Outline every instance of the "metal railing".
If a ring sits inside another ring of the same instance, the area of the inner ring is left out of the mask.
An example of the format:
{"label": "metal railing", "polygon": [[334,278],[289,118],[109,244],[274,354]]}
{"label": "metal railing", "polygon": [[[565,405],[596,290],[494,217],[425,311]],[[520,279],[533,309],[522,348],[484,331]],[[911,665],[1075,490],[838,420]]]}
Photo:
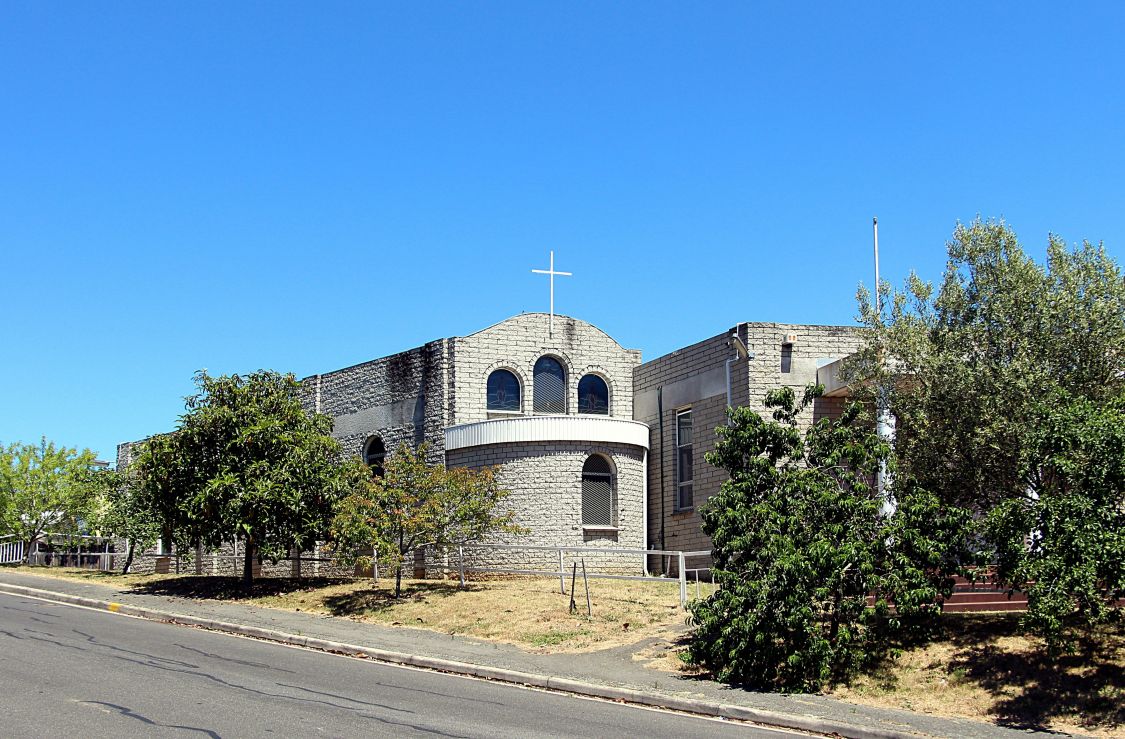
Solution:
{"label": "metal railing", "polygon": [[[584,560],[590,555],[612,555],[616,557],[637,558],[636,574],[622,574],[615,572],[585,571],[585,577],[601,579],[654,582],[660,581],[669,582],[672,578],[662,575],[653,574],[649,566],[650,560],[669,558],[676,562],[676,580],[679,586],[680,607],[686,606],[688,599],[688,572],[694,573],[697,598],[700,592],[699,572],[710,571],[709,567],[686,568],[687,559],[710,558],[711,551],[650,550],[627,548],[599,548],[580,546],[542,546],[487,544],[457,545],[457,567],[427,562],[425,567],[448,573],[457,572],[461,584],[465,585],[466,573],[491,573],[554,577],[559,579],[560,593],[566,594],[565,580],[569,572],[567,568],[567,553],[571,554],[570,565]],[[553,553],[557,569],[543,569],[497,566],[479,566],[466,563],[468,553],[470,563],[474,552],[494,553],[498,551],[513,551]],[[452,554],[453,546],[446,549]]]}
{"label": "metal railing", "polygon": [[[413,565],[426,573],[435,572],[457,577],[463,587],[469,574],[494,574],[557,578],[561,594],[566,594],[566,578],[572,575],[575,566],[584,567],[586,578],[654,583],[678,583],[680,607],[686,606],[689,598],[689,583],[694,582],[694,597],[701,597],[710,572],[710,550],[690,551],[569,545],[464,544],[437,548],[427,544],[424,558],[417,564],[406,559],[401,566],[408,571]],[[245,555],[184,550],[170,553],[137,552],[134,563],[156,560],[153,569],[159,572],[192,573],[204,576],[218,576],[218,563],[231,575],[240,572]],[[379,552],[374,551],[371,575],[359,575],[357,570],[346,568],[335,558],[319,556],[319,550],[312,556],[301,555],[270,561],[272,574],[260,573],[260,577],[314,577],[329,574],[334,577],[370,577],[376,580],[380,577]],[[84,567],[109,571],[115,569],[126,556],[124,552],[45,552],[35,551],[28,555],[28,564]],[[276,570],[289,562],[289,574],[281,575]],[[164,560],[163,570],[157,563]]]}

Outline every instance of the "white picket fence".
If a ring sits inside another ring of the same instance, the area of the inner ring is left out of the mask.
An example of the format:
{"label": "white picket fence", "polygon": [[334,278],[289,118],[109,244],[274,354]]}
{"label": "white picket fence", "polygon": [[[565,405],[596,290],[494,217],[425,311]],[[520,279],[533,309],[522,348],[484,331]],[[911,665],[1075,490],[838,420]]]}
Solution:
{"label": "white picket fence", "polygon": [[4,539],[12,539],[13,537],[0,537],[0,564],[11,564],[22,563],[24,556],[24,543],[21,541],[4,541]]}

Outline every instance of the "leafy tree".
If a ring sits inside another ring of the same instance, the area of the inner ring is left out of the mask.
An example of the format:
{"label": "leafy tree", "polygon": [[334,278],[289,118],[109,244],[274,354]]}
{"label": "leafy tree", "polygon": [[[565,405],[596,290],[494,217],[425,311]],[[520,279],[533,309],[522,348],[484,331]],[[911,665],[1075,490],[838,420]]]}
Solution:
{"label": "leafy tree", "polygon": [[90,473],[95,469],[95,457],[92,451],[58,447],[44,438],[39,445],[14,443],[0,450],[0,500],[6,501],[1,507],[3,529],[18,536],[25,545],[25,552],[47,533],[78,534],[85,525],[97,490]]}
{"label": "leafy tree", "polygon": [[326,533],[336,505],[352,484],[348,465],[340,463],[341,447],[330,435],[331,418],[305,412],[298,397],[298,384],[292,376],[264,370],[250,374],[213,377],[202,371],[194,375],[198,391],[187,399],[187,410],[175,433],[149,441],[142,456],[142,494],[157,505],[157,514],[165,528],[174,528],[176,539],[215,548],[237,537],[244,542],[243,583],[251,585],[254,559],[283,557],[291,547],[307,548]]}
{"label": "leafy tree", "polygon": [[1003,580],[1028,592],[1029,609],[1025,624],[1045,636],[1051,649],[1061,648],[1070,641],[1070,625],[1094,626],[1110,619],[1116,599],[1125,598],[1125,398],[1102,404],[1057,394],[1038,406],[1020,465],[1025,478],[1034,481],[1031,495],[1005,500],[991,511],[987,521],[990,537],[996,544],[998,569]]}
{"label": "leafy tree", "polygon": [[446,469],[443,465],[426,464],[426,445],[415,451],[403,444],[386,460],[384,476],[368,476],[361,490],[342,501],[332,525],[333,548],[347,565],[366,562],[366,551],[374,549],[380,553],[380,558],[396,569],[395,597],[401,597],[402,568],[407,557],[425,545],[446,546],[481,540],[492,533],[520,533],[524,530],[514,523],[514,512],[498,510],[509,492],[500,488],[491,469],[476,471],[463,468]]}
{"label": "leafy tree", "polygon": [[730,477],[702,509],[703,531],[712,539],[713,575],[719,587],[711,596],[688,605],[694,627],[686,655],[687,661],[706,667],[721,680],[760,689],[791,691],[817,690],[826,682],[846,679],[855,669],[886,653],[889,634],[914,619],[937,612],[941,598],[948,595],[950,583],[935,582],[927,573],[928,561],[942,557],[943,543],[918,524],[935,501],[918,492],[903,495],[907,502],[891,520],[880,515],[881,501],[872,481],[890,447],[874,433],[871,421],[859,404],[850,404],[839,418],[819,420],[803,435],[796,425],[797,416],[823,389],[810,386],[799,404],[791,387],[773,391],[765,399],[774,419],[768,421],[747,407],[730,410],[730,425],[718,428],[719,442],[707,461],[728,471]]}
{"label": "leafy tree", "polygon": [[94,520],[94,527],[103,535],[119,537],[126,541],[127,551],[123,572],[129,574],[137,548],[144,550],[152,546],[160,535],[161,527],[154,508],[139,484],[136,467],[121,472],[114,470],[101,470],[95,474],[100,496],[100,500]]}
{"label": "leafy tree", "polygon": [[[180,546],[198,543],[201,538],[199,532],[211,522],[192,507],[195,494],[205,486],[206,479],[195,462],[202,450],[190,448],[186,435],[176,431],[151,437],[138,445],[135,457],[129,465],[121,482],[129,491],[129,499],[121,501],[126,510],[144,511],[151,517],[159,538],[166,542]],[[144,536],[138,537],[143,549],[153,544],[147,535],[146,526],[141,526]]]}
{"label": "leafy tree", "polygon": [[[1062,456],[1105,443],[1108,422],[1098,411],[1079,424],[1084,412],[1114,407],[1125,394],[1125,282],[1119,268],[1102,246],[1084,243],[1071,249],[1057,236],[1050,236],[1045,266],[1038,264],[1023,251],[1014,232],[1004,222],[980,221],[958,226],[949,244],[946,273],[938,291],[912,273],[901,293],[881,285],[883,310],[877,313],[862,290],[859,297],[868,342],[849,370],[866,400],[885,399],[899,420],[894,450],[898,486],[931,490],[945,511],[958,508],[973,510],[981,556],[999,562],[999,579],[1013,587],[1027,583],[1030,571],[1104,573],[1120,545],[1083,546],[1079,531],[1096,519],[1112,540],[1123,536],[1112,520],[1097,518],[1110,509],[1083,498],[1112,499],[1114,493],[1108,474],[1096,485]],[[1089,609],[1090,597],[1033,596],[1027,623],[1058,636],[1062,609]],[[949,558],[942,566],[948,573],[977,559],[968,552]],[[1072,577],[1059,577],[1059,587],[1079,587]],[[1025,544],[1035,531],[1031,548]]]}

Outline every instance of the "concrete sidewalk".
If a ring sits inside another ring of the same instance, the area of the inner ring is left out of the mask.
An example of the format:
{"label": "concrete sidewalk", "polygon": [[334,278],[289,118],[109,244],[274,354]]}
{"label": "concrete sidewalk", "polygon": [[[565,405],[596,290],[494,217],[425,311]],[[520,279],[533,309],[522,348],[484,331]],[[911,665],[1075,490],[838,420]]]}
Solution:
{"label": "concrete sidewalk", "polygon": [[[940,718],[908,712],[856,705],[818,695],[783,695],[745,691],[710,681],[651,670],[631,656],[642,644],[584,654],[532,654],[513,646],[412,628],[379,626],[336,617],[253,607],[240,604],[154,595],[104,585],[0,569],[0,590],[6,584],[92,600],[171,614],[251,629],[262,629],[307,640],[318,640],[418,658],[410,661],[388,654],[390,660],[512,681],[543,685],[568,691],[630,700],[643,695],[645,703],[724,715],[740,715],[708,708],[722,705],[742,708],[745,717],[772,724],[866,739],[920,735],[951,737],[1010,737],[1028,733],[969,720]],[[161,614],[139,613],[135,614],[159,618]],[[538,682],[528,677],[541,676]]]}

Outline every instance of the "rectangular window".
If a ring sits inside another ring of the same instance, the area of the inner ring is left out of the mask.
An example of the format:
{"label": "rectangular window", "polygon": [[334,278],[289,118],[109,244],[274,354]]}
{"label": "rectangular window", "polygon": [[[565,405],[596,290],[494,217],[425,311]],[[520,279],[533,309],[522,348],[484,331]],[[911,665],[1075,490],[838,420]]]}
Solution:
{"label": "rectangular window", "polygon": [[692,422],[691,409],[677,412],[676,421],[676,481],[677,485],[676,510],[684,510],[693,508],[693,458],[692,435]]}
{"label": "rectangular window", "polygon": [[780,373],[790,373],[792,368],[793,344],[783,344],[781,348],[781,352]]}

